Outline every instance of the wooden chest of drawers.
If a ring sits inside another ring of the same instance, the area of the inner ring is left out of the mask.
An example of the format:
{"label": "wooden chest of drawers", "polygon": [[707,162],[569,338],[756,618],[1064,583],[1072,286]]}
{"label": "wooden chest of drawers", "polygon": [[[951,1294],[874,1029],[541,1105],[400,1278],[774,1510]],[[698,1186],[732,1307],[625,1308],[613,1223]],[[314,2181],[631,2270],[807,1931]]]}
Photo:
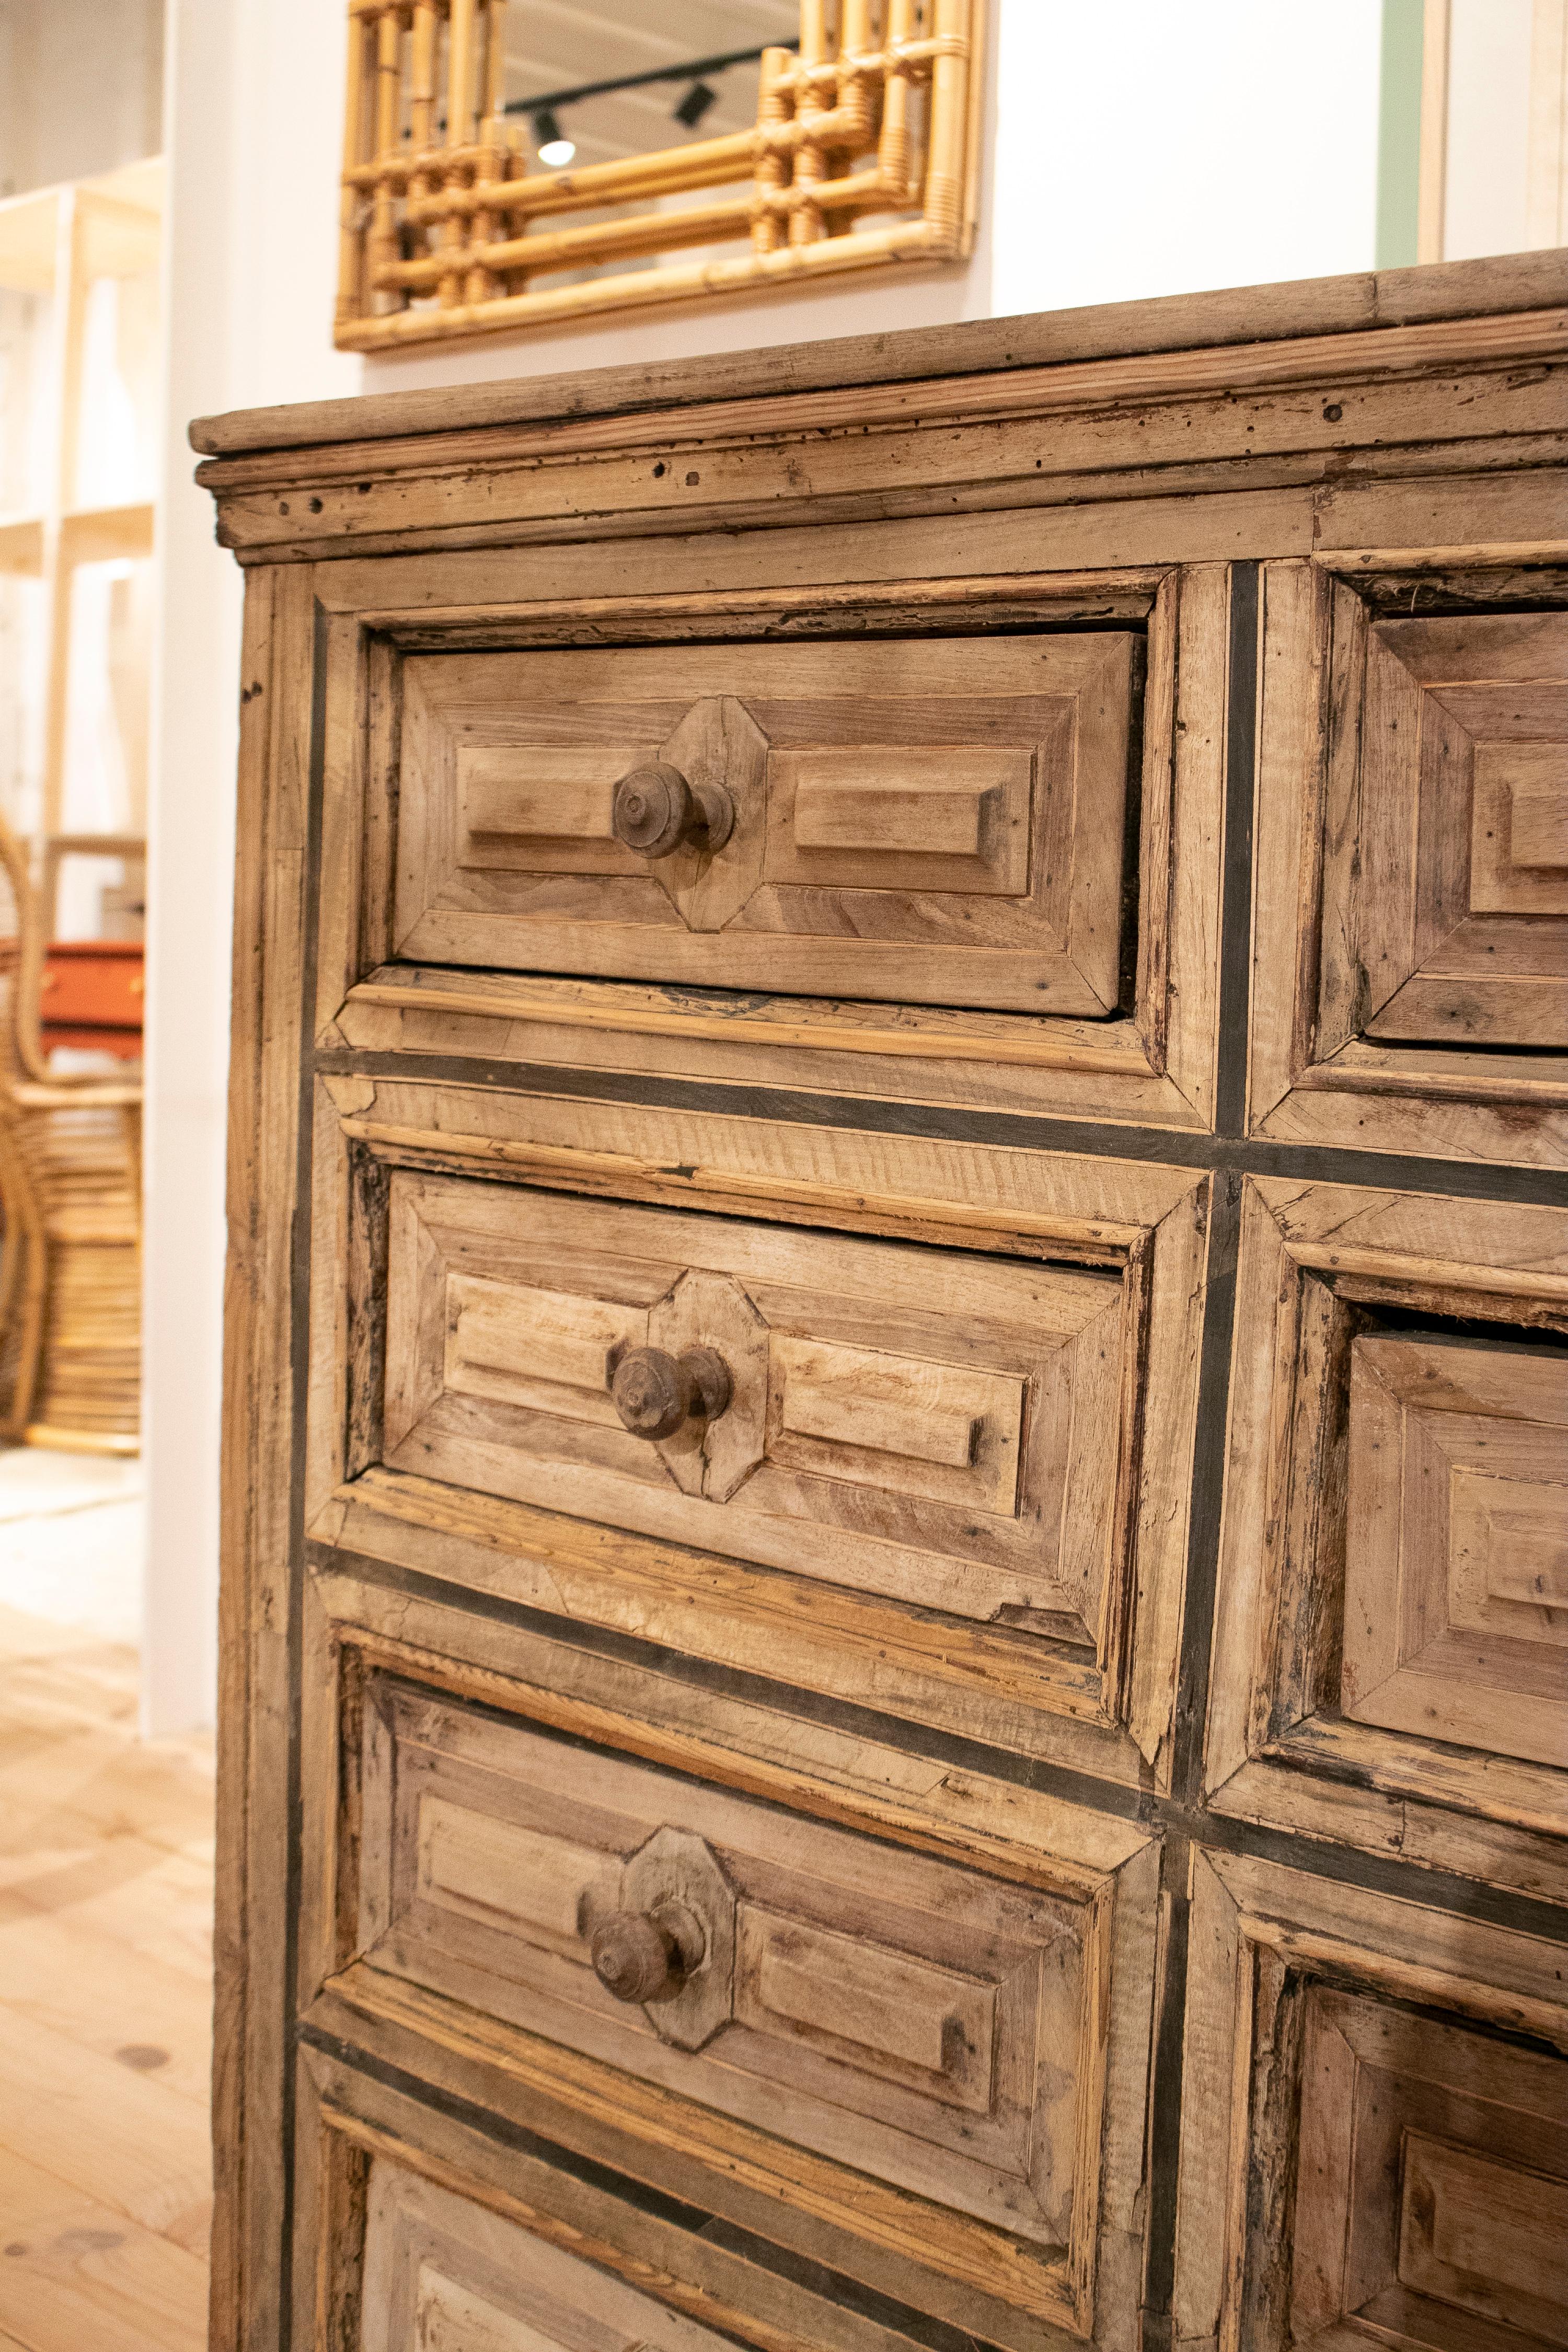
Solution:
{"label": "wooden chest of drawers", "polygon": [[195,429],[226,540],[247,565],[226,1423],[216,2339],[228,2352],[694,2352],[721,2342],[853,2352],[1387,2346],[1511,2352],[1568,2341],[1568,266],[1543,256],[722,360],[211,420]]}

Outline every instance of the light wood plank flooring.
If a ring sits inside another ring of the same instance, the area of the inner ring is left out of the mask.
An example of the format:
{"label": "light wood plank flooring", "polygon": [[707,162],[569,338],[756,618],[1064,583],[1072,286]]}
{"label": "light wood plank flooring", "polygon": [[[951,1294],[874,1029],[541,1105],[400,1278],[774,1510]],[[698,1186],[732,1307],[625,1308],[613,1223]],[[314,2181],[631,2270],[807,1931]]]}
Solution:
{"label": "light wood plank flooring", "polygon": [[138,1742],[135,1650],[0,1605],[0,2352],[201,2352],[206,2342],[207,2237],[211,2205],[207,2105],[211,2000],[212,1798],[210,1742]]}

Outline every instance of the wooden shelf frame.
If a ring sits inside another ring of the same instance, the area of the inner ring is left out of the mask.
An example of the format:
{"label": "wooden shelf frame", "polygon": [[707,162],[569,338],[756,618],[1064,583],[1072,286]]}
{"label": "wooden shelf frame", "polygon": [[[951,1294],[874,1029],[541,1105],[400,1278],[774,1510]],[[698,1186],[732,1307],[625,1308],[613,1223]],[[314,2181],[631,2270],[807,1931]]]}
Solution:
{"label": "wooden shelf frame", "polygon": [[[100,178],[38,190],[0,205],[0,288],[54,298],[40,331],[42,378],[53,421],[41,469],[41,499],[28,509],[0,518],[0,574],[39,581],[43,589],[41,824],[31,854],[45,891],[44,923],[52,936],[56,919],[56,883],[63,853],[73,586],[79,567],[106,561],[151,558],[155,542],[155,506],[151,499],[83,503],[78,496],[89,289],[104,277],[132,278],[157,271],[161,247],[162,160],[155,157]],[[144,843],[140,831],[105,835],[101,855],[140,855]],[[75,832],[68,836],[72,852],[99,844]]]}

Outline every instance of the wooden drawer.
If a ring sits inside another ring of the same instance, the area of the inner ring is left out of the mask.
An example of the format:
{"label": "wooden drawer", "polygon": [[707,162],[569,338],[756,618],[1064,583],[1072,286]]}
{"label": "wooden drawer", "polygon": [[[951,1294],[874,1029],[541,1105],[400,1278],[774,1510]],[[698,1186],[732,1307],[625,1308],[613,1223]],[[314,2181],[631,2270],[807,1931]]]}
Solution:
{"label": "wooden drawer", "polygon": [[1115,1012],[1123,989],[1123,908],[1139,638],[1115,630],[967,640],[414,655],[403,666],[395,951],[405,960],[1098,1017]]}
{"label": "wooden drawer", "polygon": [[726,2339],[520,2224],[382,2155],[371,2161],[366,2195],[359,2333],[353,2352],[721,2352]]}
{"label": "wooden drawer", "polygon": [[1555,1767],[1568,1760],[1568,1351],[1548,1353],[1447,1336],[1364,1334],[1352,1342],[1350,1383],[1349,1491],[1342,1704],[1350,1717]]}
{"label": "wooden drawer", "polygon": [[[1130,1450],[1136,1317],[1119,1274],[556,1194],[400,1170],[391,1174],[384,1459],[394,1468],[662,1536],[970,1621],[1041,1633],[1092,1673],[1122,1605],[1124,1529],[1116,1507]],[[706,1363],[728,1401],[710,1417],[689,1371]]]}
{"label": "wooden drawer", "polygon": [[[517,2139],[500,2179],[533,2211],[567,2193],[542,2172],[598,2183],[616,2208],[643,2182],[684,2232],[722,2216],[733,2254],[752,2233],[816,2267],[820,2294],[842,2309],[846,2277],[889,2307],[899,2336],[921,2312],[1023,2351],[1062,2336],[1130,2348],[1136,2336],[1145,2090],[1152,2016],[1158,1852],[1140,1825],[970,1773],[947,1772],[823,1723],[802,1755],[800,1725],[769,1706],[710,1693],[435,1599],[326,1571],[313,1588],[304,1626],[315,1691],[307,1728],[309,1893],[300,1929],[308,2067],[366,2145],[388,2148],[385,2120],[363,2139],[385,2084],[416,2105],[397,2137],[451,2159],[456,2122]],[[633,2249],[625,2215],[578,2190],[578,2231]],[[659,2268],[689,2278],[707,2258],[671,2246]],[[757,2285],[732,2279],[724,2293],[757,2315]],[[339,2233],[327,2183],[321,2242]]]}
{"label": "wooden drawer", "polygon": [[[1210,1198],[1202,1172],[1152,1161],[1121,1162],[435,1083],[394,1074],[324,1081],[315,1137],[307,1532],[311,1539],[586,1624],[1129,1782],[1168,1781]],[[705,1348],[722,1357],[731,1392],[723,1415],[689,1414],[658,1438],[626,1427],[609,1389],[638,1351],[657,1350],[675,1367]]]}
{"label": "wooden drawer", "polygon": [[412,1691],[388,1688],[366,1758],[364,1833],[374,1864],[361,1887],[361,1946],[368,1962],[894,2186],[1048,2250],[1072,2237],[1080,2105],[1094,2063],[1086,2043],[1085,1923],[1074,1906],[934,1858],[876,1843],[613,1754],[595,1753]]}
{"label": "wooden drawer", "polygon": [[1568,1758],[1568,1214],[1560,1209],[1250,1178],[1246,1185],[1220,1581],[1207,1738],[1209,1790],[1219,1809],[1390,1847],[1559,1903],[1568,1900],[1564,1762]]}
{"label": "wooden drawer", "polygon": [[1568,1150],[1568,616],[1563,565],[1372,563],[1355,558],[1336,573],[1315,563],[1267,566],[1258,761],[1249,1123],[1273,1140],[1559,1167]]}
{"label": "wooden drawer", "polygon": [[1536,1937],[1255,1859],[1194,1850],[1187,2000],[1187,2051],[1204,2055],[1184,2107],[1174,2302],[1176,2342],[1243,2345],[1251,2352],[1378,2344],[1394,2352],[1542,2352],[1568,2342],[1568,2030],[1561,1948]]}
{"label": "wooden drawer", "polygon": [[301,1627],[311,1685],[305,1720],[300,2104],[307,2123],[295,2273],[302,2309],[320,2311],[341,2291],[341,2247],[364,2231],[366,2153],[487,2205],[685,2314],[776,2352],[796,2341],[834,2352],[892,2352],[942,2323],[1016,2352],[1076,2344],[1134,2352],[1143,2263],[1147,2094],[1158,1960],[1160,1847],[1139,1822],[908,1754],[859,1732],[799,1719],[421,1592],[328,1569],[311,1581]]}
{"label": "wooden drawer", "polygon": [[1326,931],[1322,1015],[1326,1030],[1346,1024],[1379,1040],[1568,1050],[1568,613],[1379,619],[1361,631],[1359,605],[1348,589],[1341,596],[1342,669],[1361,669],[1360,804],[1352,821],[1335,823],[1329,886],[1354,908],[1351,932]]}

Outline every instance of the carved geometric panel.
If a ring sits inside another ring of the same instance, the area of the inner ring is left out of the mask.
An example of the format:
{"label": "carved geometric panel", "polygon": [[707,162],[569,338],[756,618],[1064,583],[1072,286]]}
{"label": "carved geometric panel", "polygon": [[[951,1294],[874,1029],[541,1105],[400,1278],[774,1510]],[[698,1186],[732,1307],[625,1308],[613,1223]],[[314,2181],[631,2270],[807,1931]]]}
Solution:
{"label": "carved geometric panel", "polygon": [[[1122,1276],[1110,1271],[981,1255],[400,1171],[392,1177],[384,1457],[388,1466],[789,1570],[795,1577],[880,1593],[917,1608],[1042,1634],[1079,1690],[1098,1664],[1113,1678],[1122,1608],[1124,1502],[1131,1457],[1125,1365],[1140,1337]],[[700,1349],[721,1359],[729,1386],[721,1412],[692,1407],[668,1430],[636,1434],[610,1392],[627,1353],[654,1351],[671,1370]]]}
{"label": "carved geometric panel", "polygon": [[1357,1824],[1375,1849],[1449,1839],[1457,1868],[1516,1874],[1535,1892],[1561,1885],[1562,1855],[1527,1856],[1519,1842],[1568,1831],[1568,1213],[1556,1209],[1260,1177],[1245,1183],[1222,1552],[1205,1746],[1207,1789],[1219,1809],[1294,1826],[1331,1814],[1335,1836]]}
{"label": "carved geometric panel", "polygon": [[[1136,639],[1117,632],[956,640],[415,655],[402,670],[396,954],[441,962],[1102,1018],[1117,1011],[1122,987],[1128,791]],[[616,787],[649,777],[666,823],[630,822]]]}
{"label": "carved geometric panel", "polygon": [[1264,2352],[1345,2352],[1379,2344],[1394,2352],[1558,2352],[1568,2344],[1568,2034],[1560,1948],[1533,1937],[1251,1858],[1208,1854],[1193,1863],[1176,2287],[1176,2341]]}
{"label": "carved geometric panel", "polygon": [[1349,1717],[1553,1765],[1568,1761],[1568,1360],[1455,1339],[1362,1336],[1352,1343],[1350,1395],[1349,1499],[1342,1697]]}
{"label": "carved geometric panel", "polygon": [[1388,2002],[1315,1985],[1306,2002],[1300,2132],[1314,2164],[1298,2200],[1291,2317],[1300,2342],[1337,2323],[1357,2324],[1394,2345],[1453,2347],[1453,2352],[1568,2343],[1568,2061],[1512,2048],[1468,2027],[1411,2015]]}
{"label": "carved geometric panel", "polygon": [[1336,756],[1331,787],[1319,1051],[1324,1056],[1357,1034],[1389,1042],[1545,1048],[1568,1046],[1568,614],[1465,615],[1367,622],[1352,590],[1337,588],[1334,607],[1335,701],[1361,713]]}
{"label": "carved geometric panel", "polygon": [[[845,2167],[1058,2256],[1091,2221],[1098,2074],[1092,1986],[1105,1920],[1086,1884],[1055,1889],[1047,1856],[1031,1885],[990,1876],[965,1858],[884,1844],[607,1750],[574,1745],[393,1682],[368,1710],[359,1956],[371,1966]],[[687,2035],[666,2030],[658,2001],[613,1987],[597,1964],[605,1923],[686,1904],[708,1979],[700,2025]],[[706,1858],[706,1885],[681,1858],[687,1848]]]}

